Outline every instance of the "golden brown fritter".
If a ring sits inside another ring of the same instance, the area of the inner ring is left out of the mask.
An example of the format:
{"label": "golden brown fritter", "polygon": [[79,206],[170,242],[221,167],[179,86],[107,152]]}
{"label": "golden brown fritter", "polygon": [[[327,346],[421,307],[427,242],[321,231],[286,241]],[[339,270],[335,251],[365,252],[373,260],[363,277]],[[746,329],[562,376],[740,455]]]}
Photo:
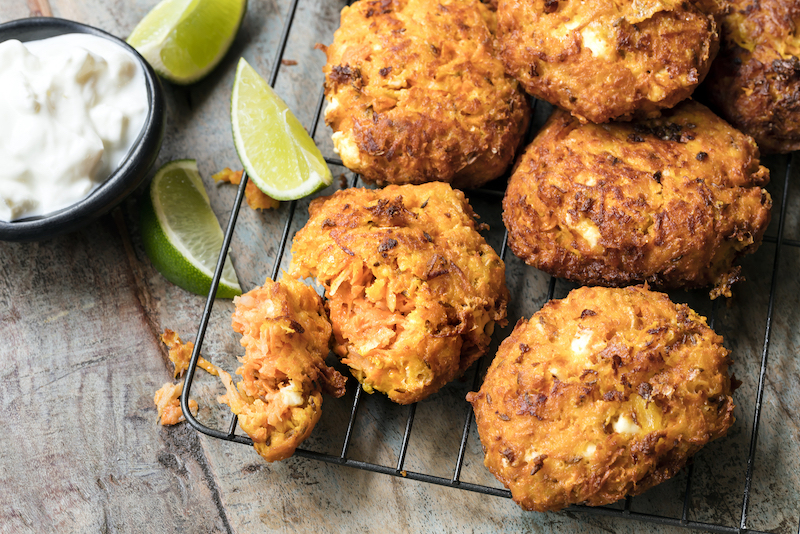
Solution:
{"label": "golden brown fritter", "polygon": [[615,119],[629,119],[636,113],[642,116],[657,116],[659,109],[671,107],[688,97],[705,76],[718,48],[718,36],[714,19],[716,1],[659,0],[612,2],[605,0],[563,1],[553,0],[499,0],[497,37],[498,53],[508,73],[518,79],[529,93],[568,110],[581,121],[600,123]]}
{"label": "golden brown fritter", "polygon": [[369,393],[375,390],[385,393],[395,402],[406,404],[421,400],[464,372],[486,350],[495,324],[504,325],[508,298],[504,263],[478,232],[474,214],[463,193],[442,182],[421,185],[389,186],[382,190],[348,189],[311,202],[309,223],[294,237],[290,274],[297,277],[315,276],[325,289],[335,340],[334,349]]}
{"label": "golden brown fritter", "polygon": [[699,103],[687,101],[657,119],[602,125],[582,124],[558,109],[520,159],[505,194],[503,219],[509,232],[509,244],[514,253],[528,263],[551,274],[584,284],[619,286],[645,281],[660,287],[699,287],[715,284],[712,296],[730,296],[730,285],[739,279],[739,268],[732,265],[735,259],[758,248],[770,219],[771,197],[762,187],[770,180],[768,170],[759,164],[758,149],[752,138],[738,132]]}
{"label": "golden brown fritter", "polygon": [[517,81],[505,75],[502,63],[494,56],[492,44],[496,15],[478,0],[361,0],[342,10],[341,25],[327,51],[325,95],[328,102],[325,114],[326,123],[334,130],[333,142],[345,165],[371,182],[402,184],[435,181],[451,182],[457,187],[477,187],[501,175],[508,167],[527,127],[531,110]]}
{"label": "golden brown fritter", "polygon": [[297,446],[308,437],[321,414],[322,398],[321,389],[338,398],[345,393],[345,378],[334,369],[326,365],[324,360],[328,353],[331,330],[321,299],[313,289],[296,280],[284,279],[277,283],[267,279],[264,285],[234,299],[236,309],[231,319],[234,330],[242,334],[241,344],[245,347],[246,353],[237,372],[243,379],[235,387],[229,374],[220,369],[220,376],[228,392],[218,399],[229,405],[233,413],[237,414],[240,427],[251,437],[258,453],[268,461],[282,460],[292,455]]}
{"label": "golden brown fritter", "polygon": [[511,490],[514,501],[527,510],[557,510],[570,504],[583,503],[595,506],[613,502],[629,494],[636,495],[675,475],[703,445],[724,435],[734,421],[728,351],[722,346],[722,338],[707,327],[706,320],[684,305],[674,305],[667,296],[638,286],[618,289],[584,287],[572,291],[566,299],[550,301],[528,321],[521,320],[500,347],[479,392],[467,395],[474,408],[487,468]]}
{"label": "golden brown fritter", "polygon": [[784,153],[800,149],[800,35],[797,30],[800,25],[800,0],[732,0],[722,19],[722,44],[720,53],[704,86],[704,95],[721,115],[739,129],[754,137],[762,151],[766,153]]}

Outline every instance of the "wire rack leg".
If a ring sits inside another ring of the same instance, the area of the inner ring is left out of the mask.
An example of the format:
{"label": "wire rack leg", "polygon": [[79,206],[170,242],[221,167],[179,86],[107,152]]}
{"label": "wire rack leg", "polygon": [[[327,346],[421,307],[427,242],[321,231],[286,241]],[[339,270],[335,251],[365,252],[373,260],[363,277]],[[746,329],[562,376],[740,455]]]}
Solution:
{"label": "wire rack leg", "polygon": [[409,444],[412,427],[414,421],[416,408],[416,403],[408,406],[408,413],[406,426],[397,463],[396,472],[402,472]]}

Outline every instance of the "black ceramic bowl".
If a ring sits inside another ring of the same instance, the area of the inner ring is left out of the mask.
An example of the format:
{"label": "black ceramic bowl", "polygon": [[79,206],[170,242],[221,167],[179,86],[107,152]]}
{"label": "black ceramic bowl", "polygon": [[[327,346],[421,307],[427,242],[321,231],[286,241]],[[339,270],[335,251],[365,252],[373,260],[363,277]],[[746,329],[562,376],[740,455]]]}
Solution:
{"label": "black ceramic bowl", "polygon": [[13,39],[25,42],[71,33],[81,33],[95,35],[109,40],[126,49],[142,66],[147,87],[149,108],[143,129],[125,161],[113,172],[109,178],[90,193],[88,197],[64,209],[39,217],[32,217],[10,222],[0,221],[0,240],[11,241],[37,241],[79,229],[116,206],[138,187],[147,177],[148,171],[155,161],[164,135],[165,119],[163,94],[159,79],[148,63],[130,46],[122,40],[99,29],[69,20],[46,17],[36,17],[0,24],[0,42]]}

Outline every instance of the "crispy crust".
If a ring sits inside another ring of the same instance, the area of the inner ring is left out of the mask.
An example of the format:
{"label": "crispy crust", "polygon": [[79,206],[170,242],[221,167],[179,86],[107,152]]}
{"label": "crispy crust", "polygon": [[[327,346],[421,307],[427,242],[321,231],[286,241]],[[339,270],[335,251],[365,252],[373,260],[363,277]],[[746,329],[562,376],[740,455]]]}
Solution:
{"label": "crispy crust", "polygon": [[629,494],[636,495],[673,476],[705,444],[724,435],[734,421],[728,353],[720,337],[707,327],[706,320],[684,305],[674,305],[667,296],[638,286],[619,289],[585,288],[574,289],[565,300],[549,302],[528,321],[521,320],[499,349],[479,392],[467,395],[474,408],[487,468],[511,490],[514,500],[526,510],[556,510],[577,502],[595,506],[613,502]]}
{"label": "crispy crust", "polygon": [[294,238],[290,275],[298,277],[314,276],[325,288],[335,340],[335,350],[368,392],[380,391],[402,405],[421,400],[464,372],[486,350],[495,324],[504,325],[508,299],[503,262],[478,232],[474,214],[463,193],[442,182],[421,185],[389,186],[382,190],[348,189],[311,202],[309,222]]}
{"label": "crispy crust", "polygon": [[627,120],[636,115],[658,116],[658,110],[671,107],[690,95],[706,74],[718,48],[718,39],[714,15],[715,1],[660,0],[645,2],[610,2],[606,0],[564,1],[552,0],[499,0],[497,37],[498,53],[509,74],[520,80],[526,91],[569,111],[582,122],[602,123],[616,118]]}
{"label": "crispy crust", "polygon": [[732,0],[722,19],[722,48],[704,87],[704,95],[721,115],[739,129],[754,137],[762,151],[766,153],[785,153],[800,149],[800,43],[797,28],[800,24],[800,0]]}
{"label": "crispy crust", "polygon": [[511,163],[529,122],[530,110],[524,94],[516,81],[505,75],[502,64],[494,56],[492,45],[495,14],[479,0],[362,0],[342,10],[340,27],[327,51],[325,94],[328,104],[325,114],[326,123],[334,130],[333,143],[345,166],[378,184],[422,183],[435,180],[453,183],[457,187],[477,187],[501,175]]}
{"label": "crispy crust", "polygon": [[751,137],[741,134],[700,104],[688,100],[658,119],[605,125],[583,124],[558,109],[519,161],[505,194],[503,219],[509,232],[509,245],[515,254],[531,265],[557,276],[584,284],[618,286],[645,281],[660,287],[700,287],[715,284],[712,296],[730,295],[730,286],[739,276],[733,260],[758,248],[770,219],[771,197],[762,187],[769,182],[769,171],[759,164],[758,149]]}
{"label": "crispy crust", "polygon": [[322,399],[321,390],[340,398],[345,392],[345,378],[334,369],[326,365],[324,360],[328,353],[331,330],[321,299],[313,289],[296,280],[284,279],[277,283],[267,279],[264,285],[234,299],[236,309],[232,317],[233,330],[242,334],[241,343],[247,351],[236,374],[242,375],[242,380],[235,387],[229,374],[220,369],[220,377],[228,392],[218,400],[229,405],[232,412],[239,416],[238,424],[252,438],[256,451],[269,462],[284,459],[292,455],[297,446],[309,436],[321,414]]}

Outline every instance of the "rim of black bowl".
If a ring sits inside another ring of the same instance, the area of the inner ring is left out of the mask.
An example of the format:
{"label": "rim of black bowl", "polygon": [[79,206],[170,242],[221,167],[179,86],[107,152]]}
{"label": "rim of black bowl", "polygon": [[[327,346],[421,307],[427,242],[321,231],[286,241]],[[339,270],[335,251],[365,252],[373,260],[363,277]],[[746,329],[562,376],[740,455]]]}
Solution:
{"label": "rim of black bowl", "polygon": [[43,39],[69,33],[84,33],[107,39],[124,48],[136,59],[143,68],[149,100],[148,113],[143,127],[126,160],[100,185],[82,200],[61,210],[42,216],[9,222],[0,220],[0,241],[32,241],[43,240],[77,230],[114,208],[143,183],[156,159],[164,136],[165,120],[164,100],[160,80],[146,60],[132,47],[124,41],[100,29],[70,20],[51,17],[33,17],[0,24],[0,42],[17,39],[23,42]]}

